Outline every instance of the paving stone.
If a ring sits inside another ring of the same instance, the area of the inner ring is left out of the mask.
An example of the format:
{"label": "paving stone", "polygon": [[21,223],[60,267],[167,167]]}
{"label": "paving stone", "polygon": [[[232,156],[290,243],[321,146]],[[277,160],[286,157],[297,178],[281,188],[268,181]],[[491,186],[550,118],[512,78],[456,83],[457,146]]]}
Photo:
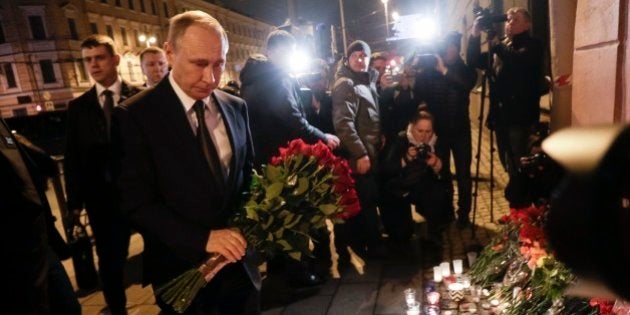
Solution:
{"label": "paving stone", "polygon": [[375,304],[378,291],[378,284],[375,282],[366,282],[364,283],[342,283],[334,297],[330,308],[327,314],[336,315],[359,314],[372,314],[374,309]]}
{"label": "paving stone", "polygon": [[304,314],[313,315],[326,314],[329,306],[333,297],[332,295],[327,295],[325,296],[319,295],[317,296],[310,297],[291,304],[286,307],[283,314],[292,315],[306,315]]}

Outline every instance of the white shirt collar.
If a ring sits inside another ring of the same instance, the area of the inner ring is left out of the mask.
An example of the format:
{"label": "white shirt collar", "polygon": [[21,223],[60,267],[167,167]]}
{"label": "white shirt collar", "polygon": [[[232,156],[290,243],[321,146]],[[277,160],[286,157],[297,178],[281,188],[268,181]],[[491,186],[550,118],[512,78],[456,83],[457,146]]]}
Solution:
{"label": "white shirt collar", "polygon": [[[176,82],[173,77],[173,72],[171,71],[168,76],[168,79],[175,92],[182,104],[186,113],[189,113],[196,100],[187,95]],[[206,106],[210,103],[210,95],[202,100]]]}
{"label": "white shirt collar", "polygon": [[117,103],[120,98],[122,85],[122,79],[118,76],[116,81],[110,86],[109,87],[105,87],[96,81],[96,89],[97,95],[99,98],[102,96],[102,92],[106,90],[109,90],[113,92],[114,99]]}

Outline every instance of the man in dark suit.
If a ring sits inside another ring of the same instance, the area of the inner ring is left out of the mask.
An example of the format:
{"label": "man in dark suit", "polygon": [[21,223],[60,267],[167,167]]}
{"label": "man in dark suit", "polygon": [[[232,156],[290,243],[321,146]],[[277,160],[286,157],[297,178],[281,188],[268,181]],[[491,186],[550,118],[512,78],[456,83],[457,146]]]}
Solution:
{"label": "man in dark suit", "polygon": [[[153,89],[148,89],[126,102],[124,106],[116,111],[115,130],[117,181],[119,187],[121,208],[128,213],[131,221],[144,238],[143,279],[156,288],[191,268],[197,267],[212,253],[220,253],[230,262],[199,292],[186,314],[228,314],[259,313],[259,271],[245,257],[247,244],[243,235],[227,226],[232,210],[239,204],[239,196],[248,185],[252,168],[253,150],[248,124],[247,109],[244,101],[217,89],[226,63],[228,44],[226,32],[216,19],[200,11],[189,11],[172,17],[165,49],[172,72]],[[157,303],[165,314],[173,313],[172,308],[156,296]]]}
{"label": "man in dark suit", "polygon": [[105,299],[112,314],[126,314],[125,306],[126,302],[124,283],[124,266],[127,256],[129,241],[129,227],[114,201],[114,188],[111,167],[110,131],[113,108],[132,95],[139,91],[127,84],[118,76],[116,68],[121,58],[116,53],[113,39],[102,35],[91,35],[81,44],[83,60],[92,78],[96,83],[94,87],[69,103],[65,160],[65,173],[68,208],[77,216],[84,207],[87,212],[94,237],[99,258],[99,270]]}

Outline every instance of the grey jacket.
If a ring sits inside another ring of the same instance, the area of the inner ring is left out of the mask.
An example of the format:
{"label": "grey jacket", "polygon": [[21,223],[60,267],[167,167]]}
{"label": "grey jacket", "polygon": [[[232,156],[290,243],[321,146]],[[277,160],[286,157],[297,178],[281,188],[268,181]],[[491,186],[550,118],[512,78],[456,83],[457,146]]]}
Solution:
{"label": "grey jacket", "polygon": [[381,130],[378,99],[375,81],[377,76],[375,72],[363,73],[357,73],[353,71],[344,64],[340,64],[336,76],[332,94],[333,102],[333,121],[336,134],[339,138],[345,155],[354,171],[356,171],[356,161],[367,154],[371,162],[370,173],[376,170],[378,151],[381,146]]}

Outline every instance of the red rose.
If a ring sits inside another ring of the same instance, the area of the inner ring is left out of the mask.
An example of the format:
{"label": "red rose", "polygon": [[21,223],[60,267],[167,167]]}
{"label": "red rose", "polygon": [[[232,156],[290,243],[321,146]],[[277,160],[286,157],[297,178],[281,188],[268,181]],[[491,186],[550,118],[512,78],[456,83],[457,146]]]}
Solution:
{"label": "red rose", "polygon": [[541,228],[534,226],[530,224],[526,224],[520,229],[519,234],[519,238],[524,241],[529,241],[533,242],[537,241],[542,243],[545,239],[545,236],[543,231]]}

